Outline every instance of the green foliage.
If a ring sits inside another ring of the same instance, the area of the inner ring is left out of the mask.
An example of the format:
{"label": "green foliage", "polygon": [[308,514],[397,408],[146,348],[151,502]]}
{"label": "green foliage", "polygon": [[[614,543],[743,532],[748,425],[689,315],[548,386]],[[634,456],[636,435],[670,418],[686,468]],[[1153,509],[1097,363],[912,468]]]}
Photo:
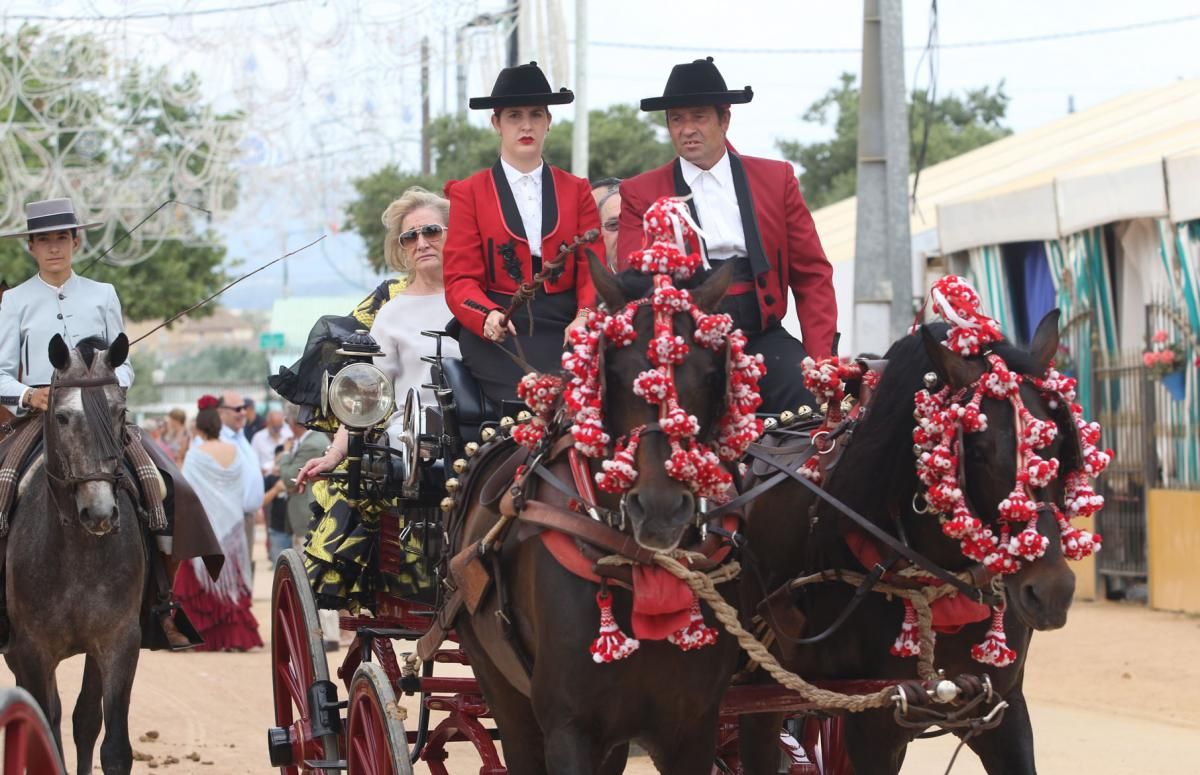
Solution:
{"label": "green foliage", "polygon": [[[395,165],[389,165],[353,182],[358,197],[347,206],[345,227],[358,233],[367,244],[367,259],[376,271],[384,271],[383,244],[385,230],[380,219],[388,204],[414,184],[440,193],[446,181],[463,179],[494,164],[498,154],[498,138],[490,126],[478,126],[456,116],[442,116],[432,121],[430,127],[435,174],[427,176],[401,170]],[[674,156],[670,143],[664,139],[660,115],[648,116],[632,105],[616,105],[589,112],[589,175],[594,180],[607,177],[627,178],[665,163]],[[570,169],[573,121],[555,120],[546,141],[545,158],[554,166]]]}
{"label": "green foliage", "polygon": [[154,373],[160,366],[159,359],[153,351],[147,351],[140,348],[133,348],[130,353],[130,363],[134,371],[135,377],[133,384],[129,388],[127,396],[127,404],[132,407],[141,406],[157,403],[161,397],[160,387],[154,383]]}
{"label": "green foliage", "polygon": [[[16,148],[25,177],[39,175],[56,188],[25,192],[9,158],[0,165],[0,189],[14,196],[44,197],[62,195],[60,178],[94,176],[101,169],[106,180],[120,182],[119,188],[145,192],[144,211],[147,215],[167,198],[206,196],[207,191],[177,191],[173,186],[177,174],[230,181],[235,174],[226,158],[206,140],[180,134],[185,127],[211,122],[218,130],[202,137],[217,137],[225,149],[236,143],[237,114],[214,114],[210,106],[185,98],[176,103],[162,95],[193,95],[200,87],[194,72],[172,81],[165,69],[145,69],[133,63],[121,63],[122,78],[113,80],[111,58],[94,37],[87,35],[65,36],[47,33],[27,25],[13,34],[0,35],[0,69],[21,80],[0,103],[0,124],[18,127],[6,140],[7,148]],[[92,254],[75,265],[83,275],[115,285],[127,317],[138,320],[168,317],[212,293],[228,280],[222,268],[226,252],[203,219],[188,209],[167,207],[154,217],[160,219],[174,218],[179,238],[144,243],[133,249],[138,256],[150,254],[142,262],[121,267],[98,263],[87,270]],[[36,266],[21,240],[0,241],[0,279],[14,286],[36,273]],[[52,107],[22,98],[46,87],[42,77],[54,84],[71,83],[70,91]],[[23,132],[19,126],[40,120],[32,108],[57,120],[56,132]],[[142,237],[141,232],[112,252],[116,257]],[[226,199],[232,199],[236,188],[224,185]],[[117,228],[114,243],[127,233]],[[192,314],[210,314],[210,306]],[[221,207],[232,207],[233,201],[223,201]]]}
{"label": "green foliage", "polygon": [[212,346],[184,359],[177,360],[166,369],[165,379],[170,382],[252,381],[262,379],[269,369],[266,354],[261,351],[227,346]]}
{"label": "green foliage", "polygon": [[[777,146],[785,158],[802,166],[800,185],[810,208],[816,209],[854,195],[856,182],[859,92],[854,74],[842,73],[838,86],[830,90],[806,110],[802,117],[807,122],[833,126],[835,136],[827,141],[809,144],[786,140],[777,141]],[[965,92],[962,97],[951,95],[931,103],[927,92],[920,89],[911,95],[908,107],[910,130],[910,165],[916,165],[928,120],[929,131],[924,160],[925,168],[1012,134],[1002,123],[1010,98],[1005,95],[1003,80],[993,89],[987,86]]]}

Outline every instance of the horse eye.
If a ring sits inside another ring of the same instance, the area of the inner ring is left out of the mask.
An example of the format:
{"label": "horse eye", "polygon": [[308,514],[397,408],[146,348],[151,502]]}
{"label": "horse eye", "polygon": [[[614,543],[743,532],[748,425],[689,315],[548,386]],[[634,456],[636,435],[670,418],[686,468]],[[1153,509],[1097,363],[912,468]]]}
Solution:
{"label": "horse eye", "polygon": [[56,413],[55,417],[57,421],[60,425],[67,425],[69,421],[69,417],[64,413]]}

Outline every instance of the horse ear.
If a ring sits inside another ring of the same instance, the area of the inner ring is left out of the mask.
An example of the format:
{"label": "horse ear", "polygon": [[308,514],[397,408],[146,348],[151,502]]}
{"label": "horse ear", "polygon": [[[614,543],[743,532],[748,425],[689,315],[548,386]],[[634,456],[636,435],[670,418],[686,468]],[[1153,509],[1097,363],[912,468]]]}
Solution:
{"label": "horse ear", "polygon": [[1032,340],[1030,348],[1030,353],[1037,366],[1037,375],[1045,374],[1048,370],[1051,362],[1057,353],[1060,340],[1059,326],[1060,310],[1056,308],[1045,315],[1038,325]]}
{"label": "horse ear", "polygon": [[725,296],[730,286],[734,267],[733,262],[726,261],[719,269],[706,278],[702,285],[691,293],[694,302],[700,309],[706,312],[712,312]]}
{"label": "horse ear", "polygon": [[943,345],[930,331],[927,326],[921,326],[920,331],[926,353],[933,363],[934,370],[942,382],[948,385],[954,390],[973,384],[979,375],[975,371],[967,360]]}
{"label": "horse ear", "polygon": [[601,262],[594,252],[586,250],[593,285],[599,298],[606,306],[611,313],[621,310],[627,302],[616,277],[605,264]]}
{"label": "horse ear", "polygon": [[48,344],[48,354],[50,362],[56,370],[66,370],[70,364],[70,348],[60,334],[55,334]]}
{"label": "horse ear", "polygon": [[113,341],[109,346],[106,355],[106,359],[109,365],[112,369],[116,369],[126,361],[129,351],[129,342],[126,334],[121,332]]}

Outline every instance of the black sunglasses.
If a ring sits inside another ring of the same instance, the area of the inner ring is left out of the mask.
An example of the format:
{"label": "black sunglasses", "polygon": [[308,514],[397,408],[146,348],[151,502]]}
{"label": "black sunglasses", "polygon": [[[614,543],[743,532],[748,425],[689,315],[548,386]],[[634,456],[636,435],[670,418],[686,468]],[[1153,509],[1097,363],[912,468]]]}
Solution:
{"label": "black sunglasses", "polygon": [[427,241],[433,242],[441,239],[444,235],[446,228],[439,224],[426,224],[426,225],[403,232],[399,236],[399,243],[403,246],[407,246],[415,242],[419,235],[425,237]]}
{"label": "black sunglasses", "polygon": [[244,412],[246,409],[245,405],[232,407],[227,406],[222,403],[218,403],[218,409],[224,409],[229,410],[235,412]]}

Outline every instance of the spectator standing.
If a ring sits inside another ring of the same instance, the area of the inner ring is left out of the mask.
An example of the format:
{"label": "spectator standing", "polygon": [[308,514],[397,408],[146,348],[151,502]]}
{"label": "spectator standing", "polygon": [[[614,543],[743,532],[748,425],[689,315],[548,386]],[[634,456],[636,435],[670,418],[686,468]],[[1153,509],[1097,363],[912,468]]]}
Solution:
{"label": "spectator standing", "polygon": [[253,398],[246,397],[243,402],[245,414],[245,424],[243,428],[243,432],[247,441],[250,441],[256,433],[264,427],[264,419],[257,413],[256,403]]}
{"label": "spectator standing", "polygon": [[251,440],[251,446],[256,454],[263,475],[268,476],[275,471],[277,457],[285,443],[293,437],[293,431],[285,424],[282,412],[278,410],[272,410],[267,413],[264,426],[254,434]]}

